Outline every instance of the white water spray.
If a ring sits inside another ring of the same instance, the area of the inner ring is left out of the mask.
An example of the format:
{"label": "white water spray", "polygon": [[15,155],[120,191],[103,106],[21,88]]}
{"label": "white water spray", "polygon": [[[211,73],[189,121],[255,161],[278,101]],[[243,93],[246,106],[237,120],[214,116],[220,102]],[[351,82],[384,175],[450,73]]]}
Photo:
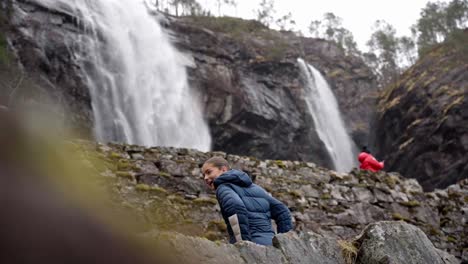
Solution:
{"label": "white water spray", "polygon": [[168,35],[150,13],[143,1],[133,0],[34,0],[43,5],[69,14],[78,19],[80,25],[84,27],[86,33],[76,40],[76,33],[71,36],[70,45],[87,81],[90,90],[95,123],[95,133],[98,141],[114,141],[149,146],[167,146],[195,148],[204,151],[210,150],[211,140],[208,127],[204,120],[196,97],[191,91],[187,81],[186,67],[193,63],[191,58],[180,53],[171,45]]}
{"label": "white water spray", "polygon": [[356,164],[355,158],[353,153],[354,145],[350,137],[347,133],[343,121],[341,117],[336,99],[332,91],[323,76],[313,66],[306,63],[301,59],[297,60],[307,82],[307,85],[310,89],[306,101],[307,105],[315,124],[318,135],[324,144],[333,161],[335,170],[339,172],[349,172]]}

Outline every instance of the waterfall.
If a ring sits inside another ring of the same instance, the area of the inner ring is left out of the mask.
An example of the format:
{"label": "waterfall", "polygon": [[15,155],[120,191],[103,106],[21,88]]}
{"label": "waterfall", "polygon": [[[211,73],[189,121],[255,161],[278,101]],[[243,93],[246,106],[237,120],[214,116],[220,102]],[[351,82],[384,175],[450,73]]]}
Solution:
{"label": "waterfall", "polygon": [[298,63],[303,73],[309,89],[306,101],[309,111],[314,121],[317,133],[320,139],[324,144],[328,152],[332,159],[334,165],[334,169],[339,172],[349,172],[356,164],[355,158],[353,152],[355,148],[354,144],[346,131],[343,121],[341,117],[336,99],[325,79],[313,66],[308,64],[299,58]]}
{"label": "waterfall", "polygon": [[95,134],[98,141],[112,141],[149,146],[168,146],[194,148],[204,151],[210,150],[211,140],[208,127],[203,117],[198,98],[190,89],[187,79],[186,67],[193,66],[193,59],[189,56],[178,52],[172,45],[168,34],[162,28],[143,1],[133,0],[34,0],[47,7],[66,13],[77,19],[77,24],[86,31],[78,37],[75,31],[70,37],[70,48],[85,78],[91,94]]}

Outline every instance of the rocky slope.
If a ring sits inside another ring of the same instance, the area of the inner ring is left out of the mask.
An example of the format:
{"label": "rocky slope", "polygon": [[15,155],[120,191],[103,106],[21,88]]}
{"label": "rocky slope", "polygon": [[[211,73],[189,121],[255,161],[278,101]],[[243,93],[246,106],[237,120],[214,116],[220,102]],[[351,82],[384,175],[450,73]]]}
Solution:
{"label": "rocky slope", "polygon": [[[390,171],[397,171],[406,176],[418,179],[425,189],[443,188],[464,178],[468,175],[468,110],[468,59],[466,51],[458,51],[450,42],[435,48],[404,73],[398,82],[384,91],[379,101],[378,113],[375,127],[376,135],[377,156],[385,160],[386,169]],[[468,40],[468,31],[466,31],[463,44],[465,48]]]}
{"label": "rocky slope", "polygon": [[[327,77],[337,97],[347,125],[358,145],[367,143],[370,118],[375,104],[376,80],[369,69],[359,59],[346,56],[337,46],[322,40],[299,37],[290,32],[279,32],[268,29],[256,22],[231,18],[188,17],[184,18],[167,18],[164,23],[173,34],[180,49],[193,55],[196,66],[190,70],[191,85],[202,95],[205,112],[213,137],[214,149],[234,153],[274,159],[289,159],[313,161],[321,165],[331,167],[330,159],[316,133],[304,100],[307,90],[296,61],[298,57],[302,57],[317,68]],[[24,101],[34,100],[38,97],[48,97],[70,113],[65,119],[91,133],[92,119],[89,92],[70,51],[75,50],[78,44],[75,40],[85,33],[72,13],[46,9],[38,1],[8,0],[2,6],[2,13],[8,17],[8,39],[26,73],[35,73],[42,82],[35,82],[35,86],[28,88],[39,95],[20,94],[16,97]]]}
{"label": "rocky slope", "polygon": [[162,148],[153,148],[147,149],[136,146],[114,145],[100,145],[84,142],[73,142],[69,145],[94,172],[101,175],[106,184],[110,186],[115,195],[115,201],[139,219],[141,232],[150,231],[156,227],[159,231],[167,230],[176,231],[188,235],[204,237],[216,241],[225,241],[226,226],[222,220],[214,194],[205,188],[199,169],[204,161],[213,155],[225,156],[234,167],[247,171],[257,183],[286,204],[293,213],[296,231],[312,231],[322,236],[345,240],[351,240],[369,224],[385,220],[401,220],[419,227],[437,248],[468,261],[468,181],[464,180],[446,189],[434,192],[424,193],[420,185],[413,179],[405,179],[394,173],[371,173],[364,171],[355,170],[348,174],[341,174],[321,168],[314,164],[296,161],[263,160],[227,154],[220,152],[204,153],[186,149]]}
{"label": "rocky slope", "polygon": [[[138,146],[104,145],[83,141],[63,141],[49,131],[30,130],[10,111],[0,108],[0,200],[6,201],[1,219],[2,233],[1,243],[9,253],[0,257],[6,263],[14,262],[79,263],[89,259],[115,263],[189,263],[442,263],[457,263],[468,258],[466,241],[467,227],[468,181],[464,181],[445,190],[432,193],[421,193],[421,187],[413,180],[404,180],[397,175],[361,173],[340,174],[318,167],[312,163],[273,160],[260,160],[217,152],[204,153],[188,149],[156,148],[146,149]],[[293,215],[297,230],[274,237],[274,247],[259,246],[250,243],[226,244],[226,227],[223,222],[213,193],[203,186],[199,168],[206,158],[213,155],[225,156],[235,167],[249,171],[255,181],[288,205]],[[380,221],[386,219],[403,220],[398,222]],[[156,260],[147,259],[155,254]]]}

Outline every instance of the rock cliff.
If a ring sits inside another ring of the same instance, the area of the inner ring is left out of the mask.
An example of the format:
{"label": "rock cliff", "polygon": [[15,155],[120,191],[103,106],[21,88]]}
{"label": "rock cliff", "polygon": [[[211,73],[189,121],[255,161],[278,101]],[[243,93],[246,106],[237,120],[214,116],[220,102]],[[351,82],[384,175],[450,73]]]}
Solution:
{"label": "rock cliff", "polygon": [[[377,90],[376,78],[360,59],[347,56],[335,45],[323,40],[300,37],[290,32],[280,32],[268,29],[257,22],[231,18],[197,17],[167,18],[162,22],[173,35],[180,50],[193,55],[195,66],[189,70],[191,86],[202,96],[206,119],[209,123],[214,142],[213,149],[263,158],[313,161],[323,166],[331,167],[331,161],[316,133],[304,99],[307,89],[296,60],[301,57],[319,69],[328,80],[337,98],[347,127],[358,145],[367,144],[370,119],[374,109]],[[90,95],[71,51],[77,49],[77,39],[85,33],[79,19],[70,12],[51,10],[41,5],[40,1],[8,0],[2,7],[2,13],[8,17],[8,29],[6,33],[11,47],[15,52],[25,72],[37,76],[34,87],[25,87],[17,90],[32,90],[35,96],[25,93],[17,93],[18,100],[35,100],[39,97],[47,97],[69,111],[55,111],[69,113],[64,119],[85,130],[90,134],[93,120]]]}
{"label": "rock cliff", "polygon": [[[382,92],[379,103],[375,129],[377,152],[378,157],[385,160],[386,170],[399,172],[406,177],[416,178],[427,191],[436,188],[444,188],[468,176],[468,117],[468,66],[466,52],[459,50],[450,42],[436,47],[403,74],[399,81]],[[462,45],[466,46],[468,38],[467,30]]]}

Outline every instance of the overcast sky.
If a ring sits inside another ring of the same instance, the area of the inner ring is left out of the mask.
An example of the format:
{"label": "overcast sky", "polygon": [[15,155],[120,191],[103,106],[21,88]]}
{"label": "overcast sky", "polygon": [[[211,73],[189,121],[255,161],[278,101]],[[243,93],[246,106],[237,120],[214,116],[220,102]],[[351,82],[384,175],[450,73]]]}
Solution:
{"label": "overcast sky", "polygon": [[[369,40],[372,32],[372,26],[376,20],[380,19],[388,22],[396,28],[398,36],[406,35],[410,37],[410,26],[414,24],[419,17],[421,9],[429,2],[435,2],[424,0],[322,0],[275,0],[276,18],[291,12],[297,26],[304,34],[308,34],[308,26],[312,20],[322,20],[323,14],[327,12],[331,12],[343,19],[343,26],[352,32],[357,43],[361,50],[367,50],[366,42]],[[221,7],[221,12],[226,15],[235,16],[246,18],[257,18],[253,10],[259,8],[260,0],[235,0],[238,4],[236,8]],[[218,16],[218,11],[216,7],[216,0],[198,0],[205,7],[210,5],[213,14]]]}

